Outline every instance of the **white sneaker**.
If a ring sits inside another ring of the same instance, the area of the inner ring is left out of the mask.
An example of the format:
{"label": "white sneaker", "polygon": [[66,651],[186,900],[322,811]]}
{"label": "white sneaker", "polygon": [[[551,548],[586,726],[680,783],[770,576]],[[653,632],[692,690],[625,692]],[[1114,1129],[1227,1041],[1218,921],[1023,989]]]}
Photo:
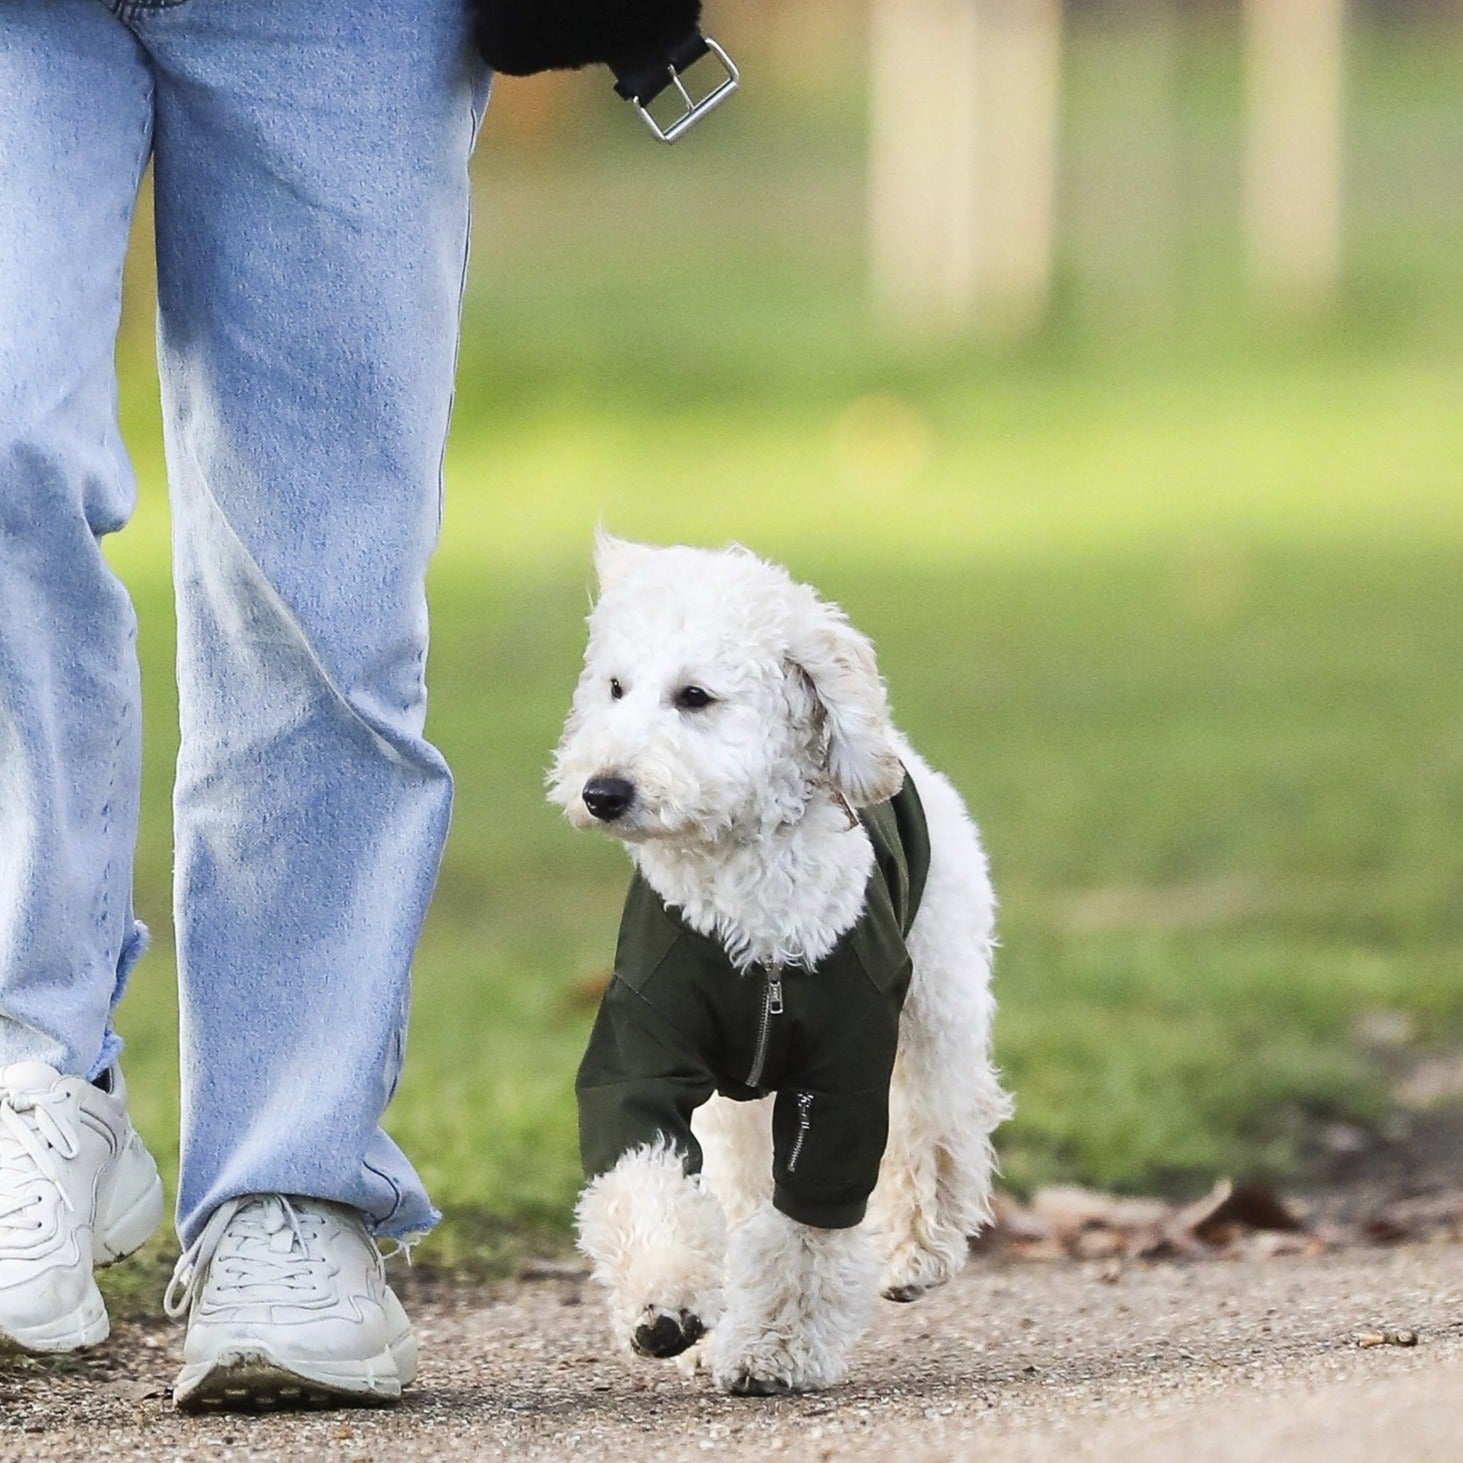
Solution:
{"label": "white sneaker", "polygon": [[65,1077],[40,1062],[21,1062],[0,1069],[0,1335],[32,1351],[65,1352],[97,1344],[108,1336],[109,1322],[92,1270],[115,1262],[144,1245],[162,1218],[163,1192],[156,1165],[130,1124],[120,1068],[111,1067],[106,1091],[79,1077]]}
{"label": "white sneaker", "polygon": [[417,1342],[400,1302],[387,1285],[381,1255],[355,1209],[319,1201],[275,1195],[252,1195],[228,1202],[215,1211],[197,1242],[181,1258],[164,1302],[170,1316],[189,1315],[183,1366],[174,1389],[175,1404],[186,1410],[385,1404],[398,1400],[417,1372]]}

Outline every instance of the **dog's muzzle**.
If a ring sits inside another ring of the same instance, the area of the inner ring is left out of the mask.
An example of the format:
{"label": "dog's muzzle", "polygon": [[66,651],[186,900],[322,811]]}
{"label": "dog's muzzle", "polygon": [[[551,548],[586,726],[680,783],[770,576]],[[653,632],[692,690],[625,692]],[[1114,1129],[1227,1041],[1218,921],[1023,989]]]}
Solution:
{"label": "dog's muzzle", "polygon": [[602,822],[615,822],[631,807],[635,797],[635,788],[628,780],[616,777],[595,777],[588,781],[582,792],[583,801],[591,814]]}

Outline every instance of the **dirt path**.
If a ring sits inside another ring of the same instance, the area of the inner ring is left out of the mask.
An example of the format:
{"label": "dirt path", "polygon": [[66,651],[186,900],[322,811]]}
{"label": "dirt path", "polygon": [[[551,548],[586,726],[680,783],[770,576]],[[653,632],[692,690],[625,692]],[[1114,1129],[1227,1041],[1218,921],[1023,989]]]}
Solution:
{"label": "dirt path", "polygon": [[[1053,1460],[1074,1457],[1179,1460],[1450,1460],[1463,1459],[1463,1246],[1430,1245],[1302,1258],[1152,1265],[1013,1264],[977,1259],[956,1286],[914,1307],[884,1306],[847,1386],[827,1396],[769,1402],[718,1398],[664,1366],[634,1365],[609,1354],[598,1308],[575,1275],[518,1284],[495,1294],[419,1285],[409,1295],[423,1345],[422,1379],[399,1411],[182,1419],[167,1404],[178,1333],[131,1323],[91,1357],[57,1364],[0,1356],[0,1459],[180,1458],[297,1459],[487,1458],[600,1460],[907,1459]],[[1358,1332],[1406,1328],[1419,1334],[1416,1348],[1358,1347]]]}

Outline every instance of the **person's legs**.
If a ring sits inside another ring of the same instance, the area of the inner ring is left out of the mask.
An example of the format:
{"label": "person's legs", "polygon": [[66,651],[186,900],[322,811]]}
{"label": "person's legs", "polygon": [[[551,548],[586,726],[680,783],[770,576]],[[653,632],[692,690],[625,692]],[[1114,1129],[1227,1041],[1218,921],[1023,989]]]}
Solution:
{"label": "person's legs", "polygon": [[161,1220],[163,1194],[156,1167],[130,1125],[109,1015],[144,939],[130,906],[139,773],[139,694],[133,609],[101,553],[101,539],[124,524],[134,504],[134,485],[118,435],[113,350],[129,221],[151,138],[153,85],[145,56],[125,28],[93,0],[9,0],[0,7],[0,663],[0,1336],[36,1351],[69,1351],[104,1339],[109,1321],[92,1270],[144,1244]]}
{"label": "person's legs", "polygon": [[136,491],[117,428],[113,351],[129,222],[151,139],[153,82],[147,60],[131,34],[95,0],[6,0],[0,7],[0,567],[0,1065],[38,1061],[71,1076],[95,1077],[111,1065],[119,1048],[108,1015],[144,938],[130,907],[139,779],[139,693],[134,616],[126,593],[103,559],[100,542],[130,517]]}
{"label": "person's legs", "polygon": [[464,0],[185,0],[167,8],[126,11],[157,70],[156,153],[161,368],[174,521],[182,743],[176,789],[176,905],[182,1008],[183,1150],[178,1225],[190,1245],[219,1206],[242,1195],[280,1193],[346,1205],[379,1236],[424,1230],[436,1219],[415,1173],[378,1125],[401,1065],[411,960],[446,834],[452,784],[442,757],[424,740],[425,570],[439,527],[441,463],[452,389],[468,215],[467,163],[487,84],[472,54]]}

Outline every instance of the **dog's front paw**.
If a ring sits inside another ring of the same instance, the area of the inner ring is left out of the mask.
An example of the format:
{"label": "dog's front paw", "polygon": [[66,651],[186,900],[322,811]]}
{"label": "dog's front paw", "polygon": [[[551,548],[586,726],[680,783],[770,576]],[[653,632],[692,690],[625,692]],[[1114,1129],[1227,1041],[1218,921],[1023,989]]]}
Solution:
{"label": "dog's front paw", "polygon": [[883,1298],[889,1301],[902,1304],[911,1303],[920,1299],[932,1287],[921,1285],[911,1284],[888,1285],[881,1292]]}
{"label": "dog's front paw", "polygon": [[705,1334],[705,1327],[700,1317],[683,1309],[674,1311],[653,1305],[646,1307],[632,1334],[631,1343],[636,1354],[657,1359],[675,1358],[688,1350]]}
{"label": "dog's front paw", "polygon": [[797,1395],[802,1389],[794,1387],[790,1381],[780,1376],[762,1377],[746,1371],[732,1374],[722,1385],[722,1390],[736,1396],[753,1397],[773,1397]]}
{"label": "dog's front paw", "polygon": [[816,1369],[792,1355],[790,1349],[776,1338],[762,1337],[757,1344],[730,1352],[728,1348],[716,1349],[713,1335],[712,1378],[718,1390],[725,1394],[748,1397],[773,1397],[794,1395],[819,1388],[834,1379],[819,1376]]}
{"label": "dog's front paw", "polygon": [[841,1379],[842,1367],[839,1358],[821,1355],[810,1339],[779,1335],[770,1331],[751,1332],[733,1322],[724,1335],[720,1325],[709,1339],[711,1377],[718,1391],[734,1396],[766,1398],[793,1395],[819,1390]]}
{"label": "dog's front paw", "polygon": [[869,1321],[877,1293],[874,1257],[868,1236],[859,1229],[823,1230],[802,1225],[768,1205],[759,1210],[731,1236],[725,1311],[710,1336],[711,1370],[719,1392],[764,1397],[827,1389],[846,1379],[850,1349]]}

